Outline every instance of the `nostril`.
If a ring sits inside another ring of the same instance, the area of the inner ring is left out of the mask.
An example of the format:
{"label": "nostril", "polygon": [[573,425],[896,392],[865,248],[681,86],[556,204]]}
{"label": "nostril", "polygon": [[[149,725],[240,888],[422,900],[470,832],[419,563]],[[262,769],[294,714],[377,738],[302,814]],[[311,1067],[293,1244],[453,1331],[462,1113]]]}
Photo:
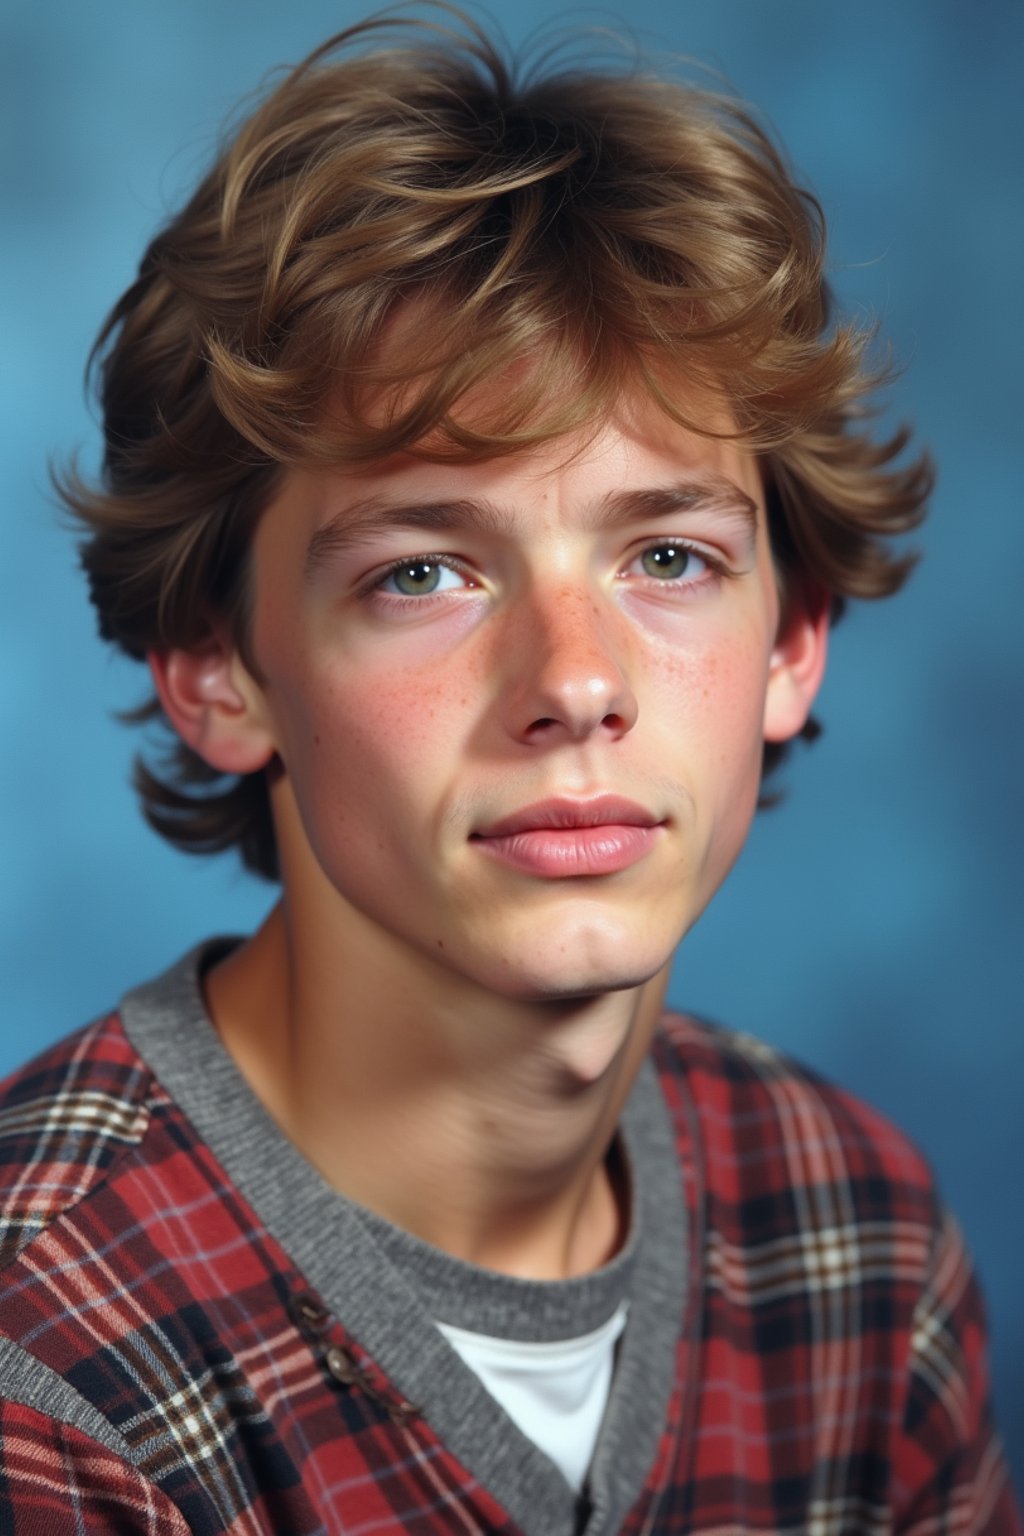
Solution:
{"label": "nostril", "polygon": [[526,732],[527,736],[545,735],[549,733],[559,725],[558,721],[552,717],[540,717],[530,722]]}
{"label": "nostril", "polygon": [[597,718],[576,718],[568,714],[566,718],[552,717],[538,717],[530,723],[525,732],[525,738],[531,739],[556,733],[564,733],[572,740],[581,740],[590,735],[594,730],[605,731],[615,736],[627,734],[631,724],[626,716],[617,712],[609,712]]}

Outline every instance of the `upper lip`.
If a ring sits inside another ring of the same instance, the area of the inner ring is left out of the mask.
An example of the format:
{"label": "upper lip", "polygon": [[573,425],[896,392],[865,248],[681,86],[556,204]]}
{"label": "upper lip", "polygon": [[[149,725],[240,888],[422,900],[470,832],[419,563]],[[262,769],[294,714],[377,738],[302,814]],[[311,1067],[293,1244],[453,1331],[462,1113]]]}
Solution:
{"label": "upper lip", "polygon": [[614,824],[650,827],[660,825],[661,820],[639,804],[614,795],[602,795],[591,799],[552,798],[527,806],[477,830],[474,835],[483,838],[505,837],[532,830],[583,828]]}

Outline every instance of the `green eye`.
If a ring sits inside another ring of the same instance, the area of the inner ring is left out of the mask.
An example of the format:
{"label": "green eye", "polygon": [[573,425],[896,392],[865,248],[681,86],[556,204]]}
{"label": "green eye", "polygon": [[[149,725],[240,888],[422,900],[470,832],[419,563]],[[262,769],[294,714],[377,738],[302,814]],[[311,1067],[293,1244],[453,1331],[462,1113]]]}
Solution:
{"label": "green eye", "polygon": [[691,551],[685,546],[670,543],[651,547],[642,553],[641,562],[644,571],[647,575],[664,579],[676,579],[685,574],[692,558]]}
{"label": "green eye", "polygon": [[474,584],[461,570],[444,557],[425,556],[411,558],[396,564],[376,583],[376,590],[388,596],[412,599],[443,594],[470,587]]}
{"label": "green eye", "polygon": [[415,596],[433,592],[438,588],[444,568],[440,564],[423,561],[415,561],[391,571],[389,580],[397,591],[404,595]]}

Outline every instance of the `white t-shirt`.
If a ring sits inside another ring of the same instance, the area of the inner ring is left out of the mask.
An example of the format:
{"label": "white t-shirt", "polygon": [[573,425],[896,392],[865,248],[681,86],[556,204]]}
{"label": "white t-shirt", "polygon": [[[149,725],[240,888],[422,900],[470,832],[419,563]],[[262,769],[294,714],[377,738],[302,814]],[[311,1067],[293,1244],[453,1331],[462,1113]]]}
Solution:
{"label": "white t-shirt", "polygon": [[498,1338],[438,1322],[442,1334],[521,1430],[558,1466],[574,1490],[581,1491],[590,1464],[611,1386],[615,1346],[625,1326],[628,1305],[624,1300],[602,1326],[584,1335],[563,1340],[536,1342]]}

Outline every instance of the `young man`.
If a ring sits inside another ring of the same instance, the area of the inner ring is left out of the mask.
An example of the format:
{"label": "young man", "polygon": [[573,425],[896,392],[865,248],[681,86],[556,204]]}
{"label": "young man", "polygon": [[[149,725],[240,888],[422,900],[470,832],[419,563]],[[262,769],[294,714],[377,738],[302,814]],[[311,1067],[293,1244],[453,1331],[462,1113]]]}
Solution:
{"label": "young man", "polygon": [[401,49],[381,22],[332,41],[273,92],[151,249],[103,333],[104,484],[64,488],[91,535],[83,555],[104,635],[151,666],[159,713],[178,741],[159,773],[142,765],[138,783],[152,824],[185,849],[238,848],[248,867],[282,883],[280,904],[250,940],[215,940],[11,1080],[3,1100],[0,1507],[4,1532],[534,1532],[1012,1533],[1020,1529],[987,1411],[983,1326],[967,1257],[916,1153],[871,1111],[752,1042],[661,1011],[670,957],[737,857],[768,769],[810,722],[831,619],[845,598],[895,591],[907,567],[885,544],[920,517],[929,471],[862,435],[863,348],[850,328],[827,329],[820,219],[753,122],[735,106],[647,76],[572,72],[517,85],[485,38],[422,31]]}

